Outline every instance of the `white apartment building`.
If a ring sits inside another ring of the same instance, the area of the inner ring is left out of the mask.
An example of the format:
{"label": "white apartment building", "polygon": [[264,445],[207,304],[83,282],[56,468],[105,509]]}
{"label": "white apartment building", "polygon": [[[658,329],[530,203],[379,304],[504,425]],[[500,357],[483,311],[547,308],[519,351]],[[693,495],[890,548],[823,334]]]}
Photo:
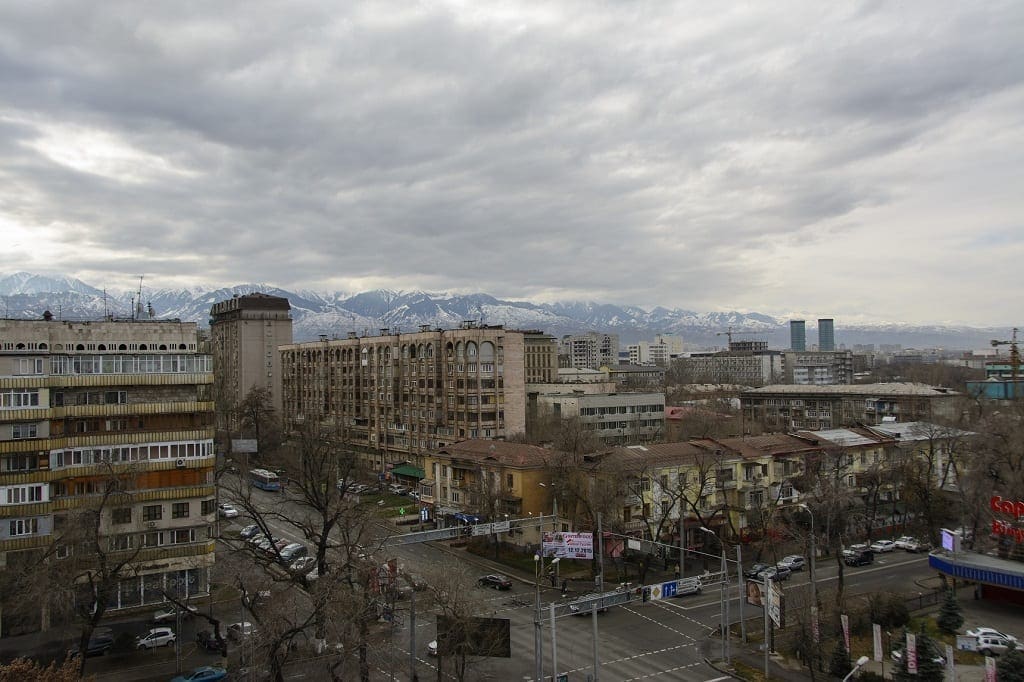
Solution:
{"label": "white apartment building", "polygon": [[664,440],[665,422],[665,398],[663,393],[618,393],[592,394],[574,393],[541,395],[537,397],[538,414],[566,418],[578,417],[585,426],[592,431],[597,439],[606,444],[634,444],[654,442]]}

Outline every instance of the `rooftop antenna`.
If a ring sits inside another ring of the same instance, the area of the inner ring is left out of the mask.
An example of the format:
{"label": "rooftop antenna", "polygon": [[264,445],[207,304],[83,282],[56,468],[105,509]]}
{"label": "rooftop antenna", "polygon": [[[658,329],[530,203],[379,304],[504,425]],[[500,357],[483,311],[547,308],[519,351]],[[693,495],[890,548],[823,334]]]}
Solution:
{"label": "rooftop antenna", "polygon": [[141,300],[142,298],[142,289],[144,274],[139,277],[140,282],[139,283],[138,295],[135,302],[134,311],[134,319],[138,320],[142,317],[143,307]]}

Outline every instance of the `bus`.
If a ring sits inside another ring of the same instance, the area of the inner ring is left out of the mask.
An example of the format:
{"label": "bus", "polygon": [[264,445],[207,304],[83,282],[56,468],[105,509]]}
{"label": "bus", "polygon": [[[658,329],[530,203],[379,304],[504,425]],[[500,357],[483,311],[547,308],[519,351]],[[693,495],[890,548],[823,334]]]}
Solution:
{"label": "bus", "polygon": [[252,486],[265,490],[274,491],[281,491],[281,484],[278,476],[276,473],[263,469],[252,469],[249,473],[249,479]]}

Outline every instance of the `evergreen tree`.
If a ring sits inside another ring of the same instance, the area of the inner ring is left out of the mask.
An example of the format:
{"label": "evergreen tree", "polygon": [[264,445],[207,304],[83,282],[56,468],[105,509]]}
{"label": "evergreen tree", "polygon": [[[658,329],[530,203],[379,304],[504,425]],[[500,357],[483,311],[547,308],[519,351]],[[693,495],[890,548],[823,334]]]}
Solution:
{"label": "evergreen tree", "polygon": [[1024,650],[1013,648],[998,658],[996,667],[997,671],[997,679],[1001,682],[1024,682]]}
{"label": "evergreen tree", "polygon": [[829,663],[829,674],[835,677],[842,678],[846,676],[853,668],[848,651],[846,649],[844,641],[840,638],[833,651]]}
{"label": "evergreen tree", "polygon": [[907,670],[907,657],[905,645],[901,648],[902,654],[893,674],[893,680],[900,682],[943,682],[945,677],[945,667],[939,660],[941,654],[938,644],[924,633],[916,634],[917,664],[917,675],[912,675]]}
{"label": "evergreen tree", "polygon": [[937,620],[937,624],[940,630],[945,633],[950,635],[955,634],[964,623],[964,618],[959,603],[953,590],[948,590],[938,616]]}

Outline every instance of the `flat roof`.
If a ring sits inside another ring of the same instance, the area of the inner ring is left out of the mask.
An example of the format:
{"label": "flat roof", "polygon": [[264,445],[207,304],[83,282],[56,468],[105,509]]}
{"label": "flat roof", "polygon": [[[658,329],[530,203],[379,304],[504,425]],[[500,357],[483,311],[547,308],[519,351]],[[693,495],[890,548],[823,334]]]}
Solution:
{"label": "flat roof", "polygon": [[743,395],[774,394],[805,395],[893,396],[915,396],[930,397],[957,396],[961,394],[953,390],[919,383],[894,383],[817,385],[775,384],[743,391]]}

